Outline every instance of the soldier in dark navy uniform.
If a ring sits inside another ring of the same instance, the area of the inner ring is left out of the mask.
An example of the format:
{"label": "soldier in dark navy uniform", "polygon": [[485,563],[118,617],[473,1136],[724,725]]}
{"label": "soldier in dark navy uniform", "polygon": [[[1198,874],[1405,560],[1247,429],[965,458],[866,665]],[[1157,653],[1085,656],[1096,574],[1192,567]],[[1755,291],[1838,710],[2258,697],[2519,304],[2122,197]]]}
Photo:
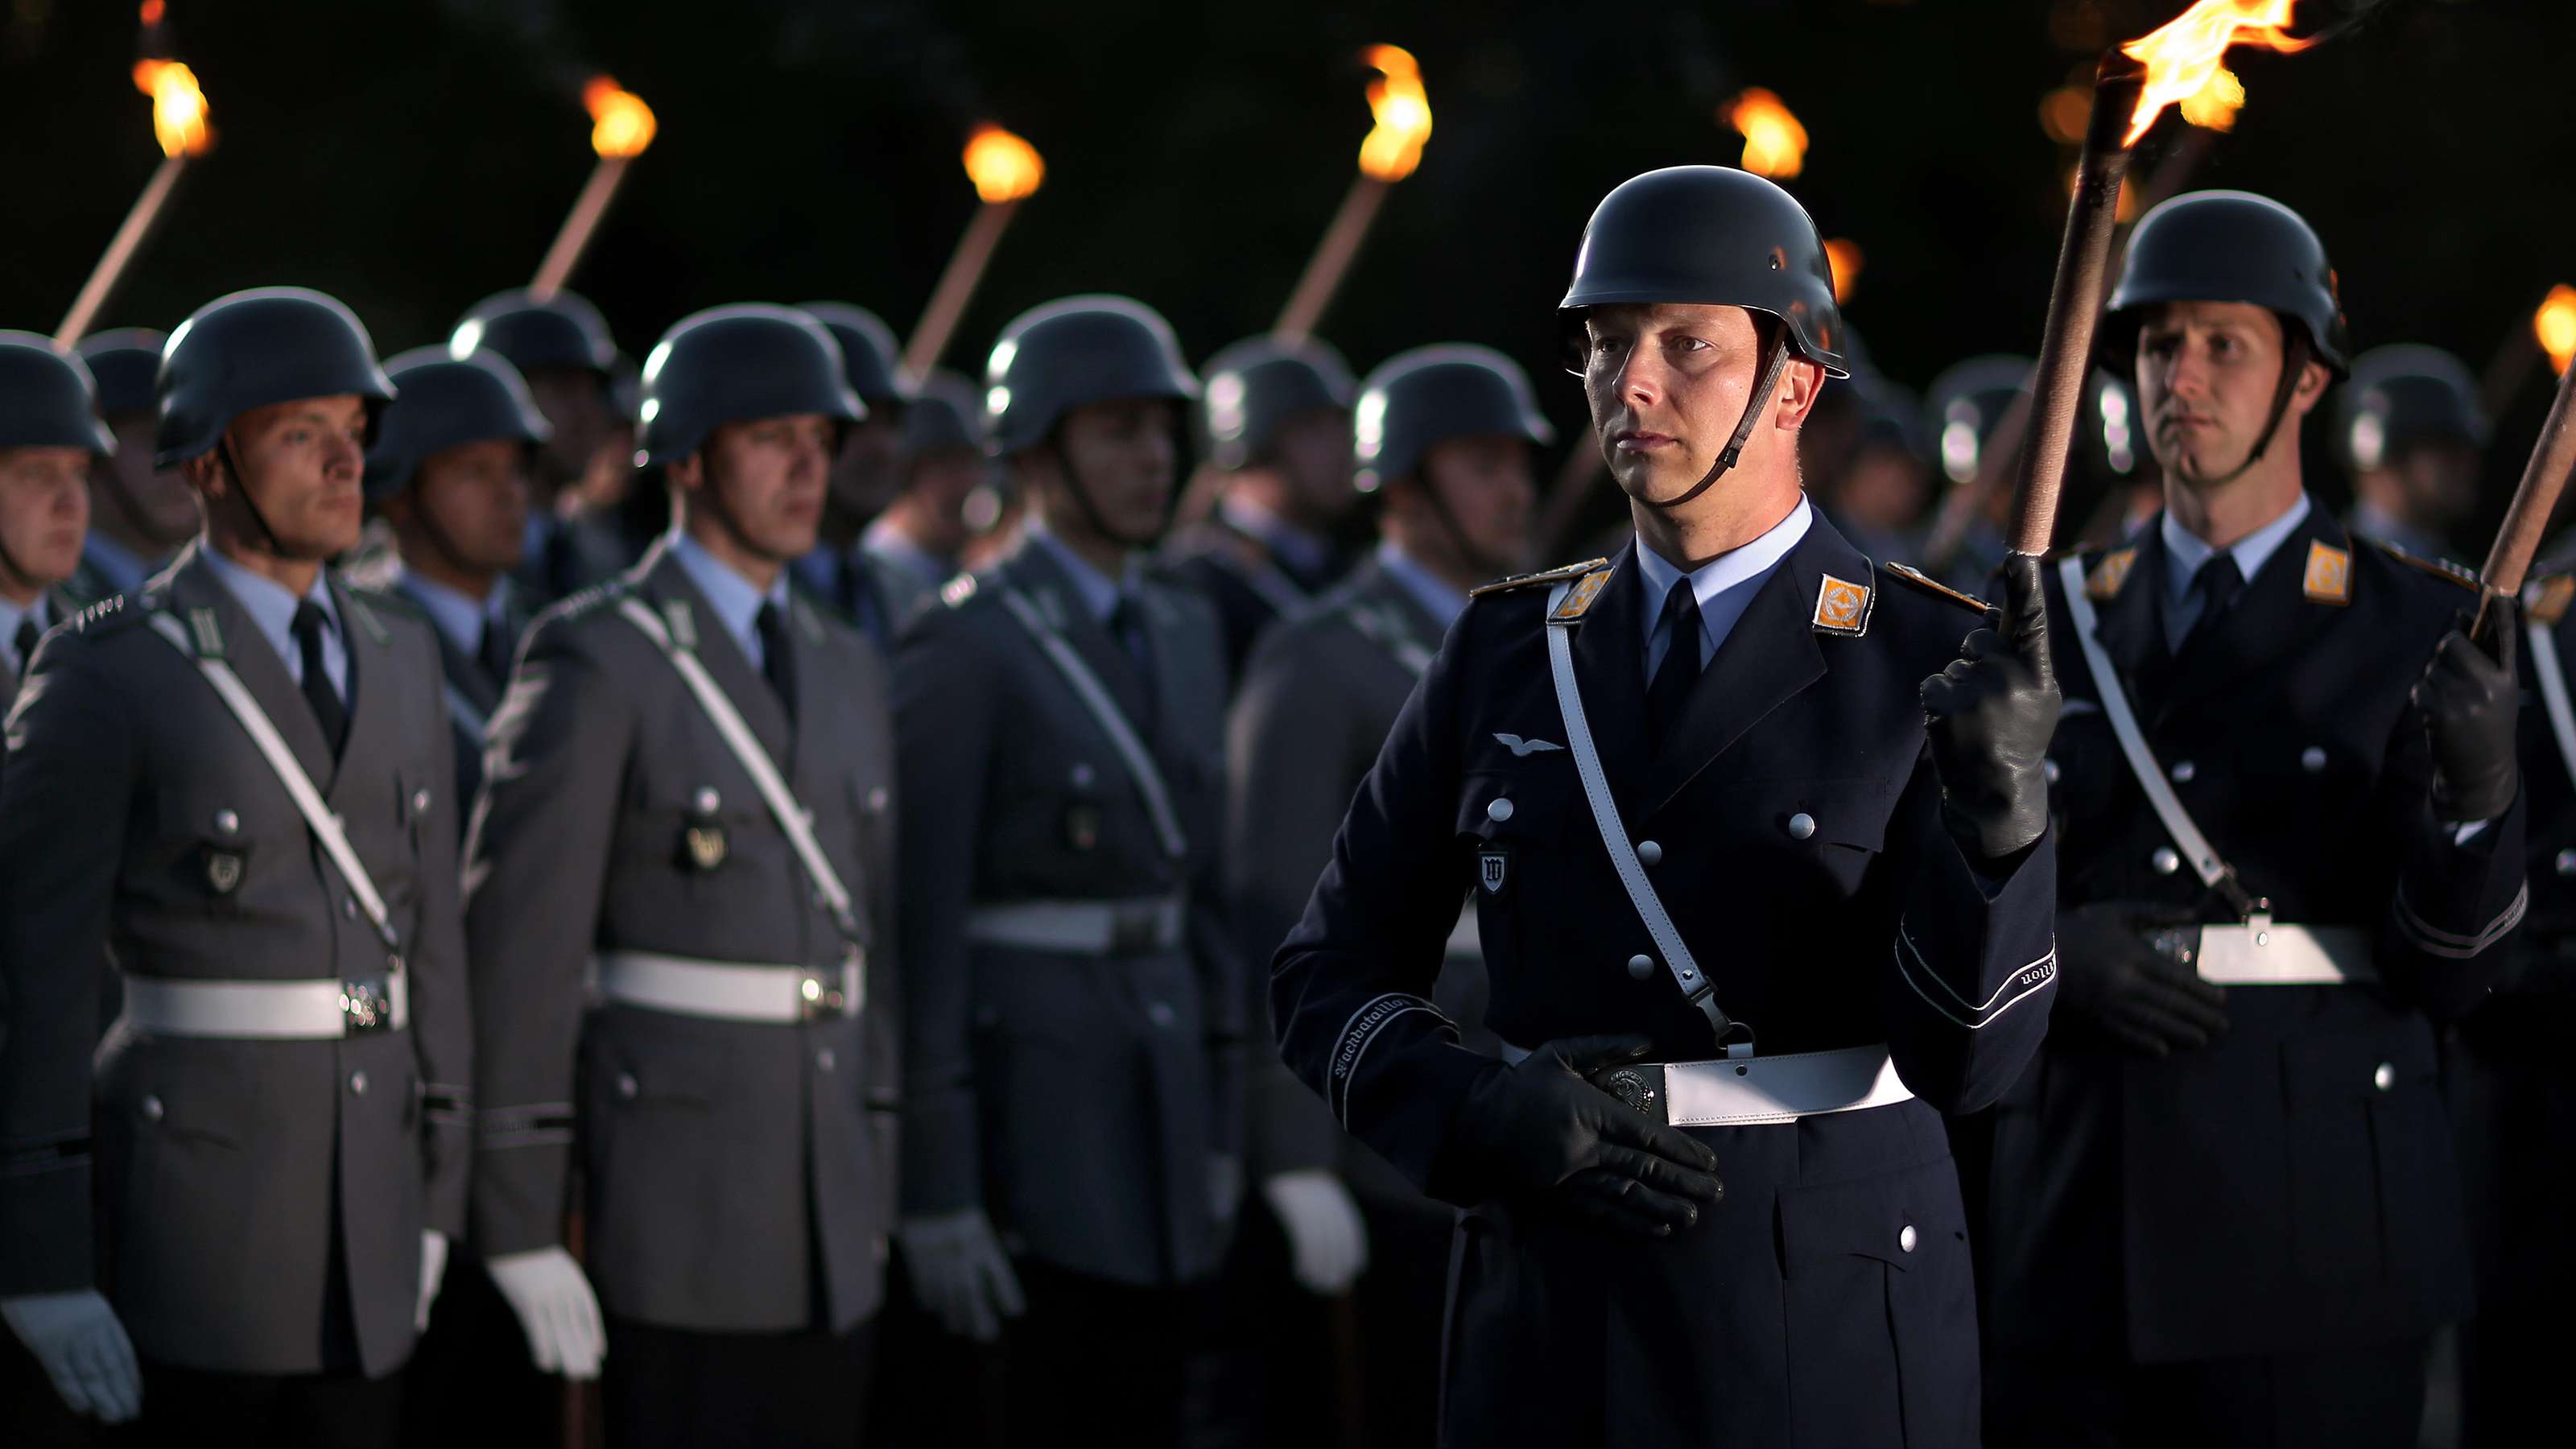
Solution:
{"label": "soldier in dark navy uniform", "polygon": [[2342,319],[2324,249],[2303,220],[2274,200],[2213,191],[2174,198],[2139,222],[2105,322],[2105,359],[2134,373],[2144,437],[2165,472],[2165,511],[2132,545],[2054,564],[2048,584],[2066,706],[2051,758],[2062,844],[2059,996],[2046,1049],[1996,1114],[1992,1183],[1990,1429],[1999,1445],[2413,1445],[2422,1409],[2427,1338],[2468,1309],[2470,1286],[2458,1174],[2437,1082],[2433,1021],[2474,1007],[2496,981],[2525,902],[2511,629],[2490,653],[2457,630],[2477,597],[2466,581],[2355,539],[2302,492],[2298,425],[2346,364]]}
{"label": "soldier in dark navy uniform", "polygon": [[2459,561],[2451,533],[2478,505],[2478,484],[2490,428],[2476,382],[2463,361],[2443,350],[2414,343],[2376,347],[2356,357],[2336,409],[2336,455],[2352,484],[2356,502],[2349,520],[2352,531],[2374,541],[2391,544],[2418,558]]}
{"label": "soldier in dark navy uniform", "polygon": [[602,314],[587,298],[566,290],[541,299],[522,288],[487,296],[461,317],[447,344],[456,357],[486,350],[498,353],[521,373],[552,433],[539,455],[522,563],[515,576],[529,605],[538,608],[625,569],[666,518],[657,489],[634,490],[627,501],[638,506],[583,515],[570,506],[596,470],[631,471],[625,456],[607,456],[622,446],[626,428],[615,395],[623,360]]}
{"label": "soldier in dark navy uniform", "polygon": [[[1287,1061],[1355,1134],[1431,1193],[1468,1208],[1457,1242],[1442,1435],[1447,1443],[1967,1445],[1978,1443],[1977,1358],[1966,1225],[1939,1112],[1990,1102],[2031,1058],[2052,992],[2055,869],[2040,761],[2057,709],[2033,558],[2016,559],[2005,615],[1852,549],[1800,494],[1797,430],[1842,356],[1829,268],[1814,223],[1782,190],[1738,170],[1684,166],[1631,179],[1595,211],[1564,303],[1598,437],[1639,533],[1619,555],[1482,589],[1449,633],[1353,805],[1302,921],[1275,957],[1272,1004]],[[1468,1051],[1430,994],[1461,895],[1473,889],[1505,1063]]]}

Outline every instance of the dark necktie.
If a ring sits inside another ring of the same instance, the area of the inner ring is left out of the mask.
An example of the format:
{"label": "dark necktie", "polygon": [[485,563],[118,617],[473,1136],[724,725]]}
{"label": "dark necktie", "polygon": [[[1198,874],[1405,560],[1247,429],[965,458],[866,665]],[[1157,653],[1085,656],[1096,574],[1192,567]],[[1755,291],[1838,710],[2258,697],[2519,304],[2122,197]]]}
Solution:
{"label": "dark necktie", "polygon": [[794,660],[787,629],[780,609],[772,602],[763,602],[754,621],[763,654],[763,673],[793,725],[796,713],[796,685]]}
{"label": "dark necktie", "polygon": [[2246,586],[2246,580],[2231,552],[2220,551],[2203,564],[2194,577],[2191,590],[2200,602],[2200,609],[2183,642],[2186,650],[2219,627],[2224,615]]}
{"label": "dark necktie", "polygon": [[22,618],[15,632],[12,645],[17,658],[17,671],[22,675],[26,672],[40,637],[40,631],[32,615]]}
{"label": "dark necktie", "polygon": [[1701,647],[1703,632],[1700,607],[1691,580],[1686,575],[1674,583],[1667,595],[1656,630],[1666,641],[1665,651],[1647,691],[1647,711],[1650,748],[1660,755],[1668,731],[1677,725],[1702,672]]}
{"label": "dark necktie", "polygon": [[290,628],[299,646],[302,676],[301,689],[315,716],[335,761],[340,756],[348,731],[348,716],[345,704],[332,683],[323,657],[323,636],[328,625],[320,608],[309,599],[299,603]]}
{"label": "dark necktie", "polygon": [[1143,733],[1150,735],[1158,710],[1157,681],[1154,652],[1142,605],[1136,596],[1122,591],[1106,622],[1112,636],[1133,664],[1142,685],[1147,706],[1144,718],[1135,722]]}
{"label": "dark necktie", "polygon": [[854,549],[842,557],[840,579],[840,604],[845,616],[882,649],[890,648],[887,625],[874,582],[872,568],[862,551]]}
{"label": "dark necktie", "polygon": [[513,661],[513,652],[510,632],[503,621],[486,616],[477,651],[478,663],[496,689],[505,684],[510,675]]}

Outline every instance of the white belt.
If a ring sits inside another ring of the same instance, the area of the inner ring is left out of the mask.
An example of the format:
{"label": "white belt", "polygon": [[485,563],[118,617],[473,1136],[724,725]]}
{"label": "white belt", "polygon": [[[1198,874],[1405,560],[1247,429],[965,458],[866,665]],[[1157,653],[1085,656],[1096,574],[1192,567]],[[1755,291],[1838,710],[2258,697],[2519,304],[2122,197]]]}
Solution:
{"label": "white belt", "polygon": [[260,1040],[320,1040],[402,1029],[408,1025],[407,990],[402,972],[372,982],[195,980],[128,975],[123,981],[123,1023],[130,1029],[147,1035]]}
{"label": "white belt", "polygon": [[856,958],[838,967],[817,968],[765,963],[711,962],[644,952],[609,952],[597,957],[593,984],[599,997],[621,1005],[725,1021],[791,1023],[845,1013],[862,999],[859,989],[864,963]]}
{"label": "white belt", "polygon": [[1074,900],[1032,900],[972,907],[966,916],[967,939],[980,944],[1098,956],[1136,955],[1176,947],[1182,940],[1185,910],[1179,897],[1155,897],[1116,901]]}
{"label": "white belt", "polygon": [[2197,928],[2197,945],[2184,959],[2204,981],[2224,985],[2313,984],[2364,984],[2377,982],[2370,932],[2351,926],[2307,927],[2273,924],[2267,916],[2257,915],[2244,925],[2208,925]]}
{"label": "white belt", "polygon": [[1897,1104],[1913,1098],[1897,1074],[1886,1046],[1875,1045],[1829,1051],[1661,1064],[1664,1120],[1678,1127],[1791,1123],[1803,1117]]}
{"label": "white belt", "polygon": [[1483,957],[1478,916],[1472,900],[1460,916],[1444,947],[1444,959],[1481,962]]}

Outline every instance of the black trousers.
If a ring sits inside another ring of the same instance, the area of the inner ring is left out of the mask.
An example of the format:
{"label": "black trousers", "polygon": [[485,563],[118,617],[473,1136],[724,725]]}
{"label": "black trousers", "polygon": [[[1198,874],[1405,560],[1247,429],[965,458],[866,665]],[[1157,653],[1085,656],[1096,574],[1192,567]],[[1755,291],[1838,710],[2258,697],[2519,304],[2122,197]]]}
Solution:
{"label": "black trousers", "polygon": [[567,1381],[536,1369],[519,1321],[478,1260],[461,1257],[450,1265],[428,1329],[419,1341],[406,1374],[402,1430],[404,1449],[563,1449]]}
{"label": "black trousers", "polygon": [[779,1333],[711,1333],[659,1327],[613,1316],[607,1319],[608,1349],[602,1377],[603,1416],[608,1449],[645,1449],[726,1444],[762,1445],[767,1449],[847,1449],[861,1442],[874,1360],[875,1320],[842,1334],[814,1331]]}
{"label": "black trousers", "polygon": [[1171,1449],[1183,1440],[1186,1353],[1203,1297],[1189,1288],[1124,1286],[1021,1258],[1014,1265],[1026,1298],[1027,1312],[1004,1330],[1001,1369],[1005,1439],[1013,1448],[1117,1444],[1134,1449]]}
{"label": "black trousers", "polygon": [[353,1372],[284,1377],[210,1372],[143,1363],[143,1410],[138,1420],[102,1436],[107,1443],[144,1449],[210,1449],[216,1445],[251,1449],[396,1449],[405,1381],[400,1372],[369,1380]]}
{"label": "black trousers", "polygon": [[2173,1449],[2300,1449],[2321,1444],[2343,1449],[2415,1449],[2425,1396],[2427,1340],[2411,1340],[2371,1348],[2141,1366],[2075,1364],[2016,1356],[1997,1360],[1988,1376],[1984,1418],[1990,1449]]}

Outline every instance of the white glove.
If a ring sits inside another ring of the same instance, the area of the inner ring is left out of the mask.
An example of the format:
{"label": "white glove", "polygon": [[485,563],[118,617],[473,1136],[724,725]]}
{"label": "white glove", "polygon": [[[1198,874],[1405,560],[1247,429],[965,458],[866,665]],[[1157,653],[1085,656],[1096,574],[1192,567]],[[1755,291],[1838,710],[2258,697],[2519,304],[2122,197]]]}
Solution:
{"label": "white glove", "polygon": [[1300,1285],[1318,1297],[1333,1298],[1345,1293],[1368,1265],[1368,1245],[1365,1224],[1357,1205],[1337,1175],[1325,1169],[1303,1169],[1274,1174],[1262,1180],[1262,1194],[1285,1233],[1292,1251],[1292,1273]]}
{"label": "white glove", "polygon": [[416,1316],[416,1331],[425,1332],[429,1324],[432,1307],[440,1292],[449,1255],[449,1244],[445,1235],[434,1230],[423,1230],[422,1241],[420,1291]]}
{"label": "white glove", "polygon": [[917,1300],[951,1333],[985,1344],[999,1340],[1002,1320],[1019,1317],[1026,1309],[1022,1290],[986,1215],[979,1209],[969,1209],[903,1221],[897,1236]]}
{"label": "white glove", "polygon": [[579,1265],[560,1246],[488,1258],[484,1263],[494,1282],[520,1322],[537,1369],[578,1381],[597,1378],[605,1351],[604,1330],[597,1300]]}
{"label": "white glove", "polygon": [[142,1393],[139,1368],[130,1339],[108,1302],[95,1289],[0,1298],[0,1317],[37,1359],[66,1405],[75,1413],[93,1414],[108,1424],[124,1423],[139,1415]]}
{"label": "white glove", "polygon": [[1244,1188],[1244,1166],[1241,1158],[1234,1156],[1213,1156],[1208,1161],[1211,1211],[1216,1221],[1222,1224],[1231,1221],[1239,1211]]}

